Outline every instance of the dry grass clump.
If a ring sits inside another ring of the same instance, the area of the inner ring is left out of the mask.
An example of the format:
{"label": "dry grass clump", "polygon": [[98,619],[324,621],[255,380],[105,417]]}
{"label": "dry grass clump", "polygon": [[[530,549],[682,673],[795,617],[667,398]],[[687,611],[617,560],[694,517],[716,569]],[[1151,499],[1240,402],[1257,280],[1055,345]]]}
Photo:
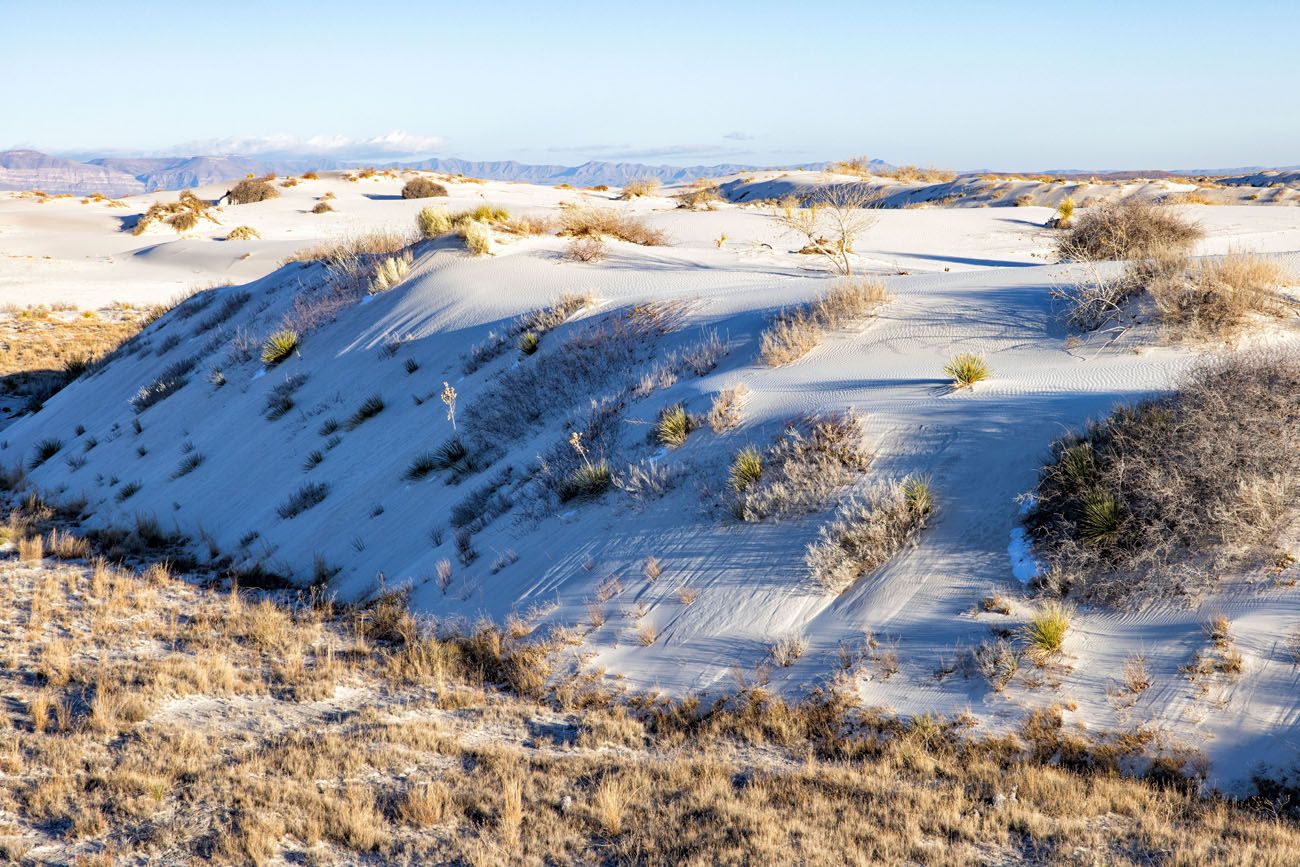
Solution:
{"label": "dry grass clump", "polygon": [[1239,354],[1199,363],[1168,396],[1117,409],[1110,417],[1054,444],[1052,462],[1041,472],[1037,503],[1028,520],[1030,532],[1050,568],[1048,579],[1055,589],[1110,604],[1191,593],[1229,566],[1253,562],[1273,549],[1275,534],[1293,518],[1300,486],[1300,408],[1294,397],[1300,390],[1300,355],[1280,350],[1255,354]]}
{"label": "dry grass clump", "polygon": [[131,228],[134,235],[141,235],[156,223],[162,223],[174,228],[178,233],[195,229],[201,219],[217,224],[219,222],[211,213],[211,203],[198,197],[188,189],[180,193],[177,201],[172,203],[154,202]]}
{"label": "dry grass clump", "polygon": [[623,186],[620,198],[627,200],[654,195],[658,192],[661,185],[659,180],[652,178],[642,178],[627,181]]}
{"label": "dry grass clump", "polygon": [[869,466],[872,455],[864,443],[865,433],[862,417],[847,411],[841,416],[811,420],[802,425],[790,425],[775,444],[762,453],[753,448],[742,450],[733,464],[730,475],[732,513],[741,520],[751,522],[812,512],[826,507],[830,499],[859,479]]}
{"label": "dry grass clump", "polygon": [[1252,254],[1235,252],[1214,260],[1202,260],[1191,266],[1181,262],[1152,264],[1139,279],[1155,305],[1161,323],[1166,332],[1176,339],[1205,340],[1229,340],[1241,330],[1253,315],[1284,316],[1289,306],[1278,291],[1288,278],[1277,262]]}
{"label": "dry grass clump", "polygon": [[1193,245],[1203,237],[1203,229],[1186,220],[1173,210],[1141,199],[1132,198],[1119,202],[1106,202],[1089,209],[1076,219],[1058,243],[1057,252],[1062,259],[1080,261],[1147,259],[1189,253]]}
{"label": "dry grass clump", "polygon": [[851,586],[860,576],[878,569],[923,529],[933,510],[933,497],[928,480],[914,476],[875,487],[862,499],[855,497],[840,508],[832,522],[821,529],[818,540],[807,547],[805,560],[811,579],[831,592],[839,593]]}
{"label": "dry grass clump", "polygon": [[446,187],[427,178],[420,178],[411,179],[402,188],[400,196],[404,199],[415,199],[435,197],[445,197],[449,195]]}
{"label": "dry grass clump", "polygon": [[1030,656],[1041,664],[1061,652],[1073,616],[1070,608],[1057,600],[1050,600],[1022,627],[1022,634]]}
{"label": "dry grass clump", "polygon": [[717,184],[706,182],[700,182],[673,197],[679,202],[678,207],[693,210],[698,210],[702,208],[706,210],[715,210],[718,203],[725,201],[720,188]]}
{"label": "dry grass clump", "polygon": [[227,196],[233,205],[255,203],[277,198],[280,193],[268,178],[245,178],[228,191]]}
{"label": "dry grass clump", "polygon": [[583,207],[567,209],[560,215],[561,236],[601,239],[607,237],[644,246],[663,246],[668,243],[667,236],[662,230],[649,226],[643,219],[608,208],[596,208]]}
{"label": "dry grass clump", "polygon": [[763,332],[760,341],[760,359],[772,367],[798,360],[817,346],[828,332],[874,315],[879,306],[889,301],[891,297],[884,285],[879,280],[847,278],[839,282],[822,297],[808,304],[780,312]]}
{"label": "dry grass clump", "polygon": [[249,226],[242,225],[232,228],[225,238],[230,241],[261,239],[260,233],[255,229]]}
{"label": "dry grass clump", "polygon": [[283,519],[288,520],[317,505],[325,499],[329,491],[329,486],[325,483],[308,482],[304,484],[281,505],[277,509],[277,514]]}
{"label": "dry grass clump", "polygon": [[373,295],[388,291],[402,282],[408,274],[413,263],[413,257],[409,251],[405,251],[395,256],[387,257],[379,261],[375,268],[370,282],[369,293]]}
{"label": "dry grass clump", "polygon": [[154,381],[140,388],[130,402],[135,412],[140,413],[177,392],[188,383],[190,374],[197,362],[197,358],[193,357],[179,360],[167,366]]}
{"label": "dry grass clump", "polygon": [[722,433],[740,426],[742,418],[741,411],[745,400],[749,393],[749,388],[742,383],[719,392],[713,400],[707,418],[708,424],[713,432]]}
{"label": "dry grass clump", "polygon": [[329,201],[325,200],[320,200],[311,208],[311,213],[317,215],[336,211]]}

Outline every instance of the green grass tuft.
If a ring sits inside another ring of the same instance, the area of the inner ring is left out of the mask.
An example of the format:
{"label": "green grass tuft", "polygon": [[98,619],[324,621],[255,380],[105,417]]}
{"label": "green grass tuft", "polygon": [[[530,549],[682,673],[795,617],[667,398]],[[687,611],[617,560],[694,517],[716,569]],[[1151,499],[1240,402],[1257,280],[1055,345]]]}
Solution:
{"label": "green grass tuft", "polygon": [[262,348],[261,359],[267,366],[273,366],[282,362],[297,351],[299,346],[299,334],[293,330],[283,330],[274,333],[268,337]]}
{"label": "green grass tuft", "polygon": [[943,370],[952,377],[956,388],[970,387],[975,383],[989,378],[990,371],[982,356],[970,353],[963,353],[953,357]]}

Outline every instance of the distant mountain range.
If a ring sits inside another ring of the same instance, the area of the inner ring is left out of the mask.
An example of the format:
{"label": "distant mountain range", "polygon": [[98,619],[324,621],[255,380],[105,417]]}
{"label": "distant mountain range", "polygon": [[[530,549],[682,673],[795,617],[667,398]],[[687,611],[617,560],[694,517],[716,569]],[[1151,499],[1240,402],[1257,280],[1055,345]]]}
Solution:
{"label": "distant mountain range", "polygon": [[[310,170],[357,169],[357,164],[324,159],[263,159],[237,156],[149,157],[106,157],[80,161],[53,156],[32,150],[0,151],[0,190],[41,190],[53,194],[61,193],[86,194],[97,192],[113,196],[190,188],[244,177],[249,174],[298,174]],[[666,184],[755,170],[759,167],[736,164],[686,167],[619,162],[590,161],[578,166],[533,165],[510,161],[476,161],[436,158],[415,162],[392,163],[379,167],[423,169],[495,180],[516,180],[542,184],[570,183],[576,186],[607,184],[618,186],[634,178],[655,178]],[[829,164],[824,162],[783,167],[790,168],[822,169]],[[873,165],[887,165],[881,161],[873,161]]]}

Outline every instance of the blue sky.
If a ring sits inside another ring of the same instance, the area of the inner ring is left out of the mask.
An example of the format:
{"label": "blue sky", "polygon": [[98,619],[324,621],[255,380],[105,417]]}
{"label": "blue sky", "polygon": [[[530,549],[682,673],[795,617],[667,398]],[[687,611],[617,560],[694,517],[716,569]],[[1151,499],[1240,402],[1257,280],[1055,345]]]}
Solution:
{"label": "blue sky", "polygon": [[737,162],[764,165],[856,156],[968,169],[1179,168],[1300,164],[1300,57],[1293,40],[1300,27],[1300,4],[1294,0],[1037,2],[674,2],[296,2],[292,0],[177,2],[0,0],[0,148],[22,145],[62,153],[310,152],[368,159],[439,155],[571,164],[594,158],[682,164]]}

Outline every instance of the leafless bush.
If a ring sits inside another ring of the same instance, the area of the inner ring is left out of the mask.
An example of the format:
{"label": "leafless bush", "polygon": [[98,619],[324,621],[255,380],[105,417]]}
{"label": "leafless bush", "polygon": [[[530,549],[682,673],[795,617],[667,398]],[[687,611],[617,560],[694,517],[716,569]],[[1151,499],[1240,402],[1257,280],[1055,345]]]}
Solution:
{"label": "leafless bush", "polygon": [[883,565],[924,527],[933,509],[933,500],[928,482],[916,477],[877,486],[862,499],[854,498],[841,507],[833,521],[821,529],[818,540],[807,547],[806,562],[811,578],[829,591],[839,593],[851,586],[862,574],[871,572]]}
{"label": "leafless bush", "polygon": [[599,237],[586,237],[573,239],[565,248],[565,258],[574,261],[588,263],[601,261],[607,256],[607,247]]}
{"label": "leafless bush", "polygon": [[707,419],[710,427],[715,433],[721,433],[739,426],[741,419],[741,408],[749,392],[749,388],[743,383],[719,392],[715,397],[710,408]]}
{"label": "leafless bush", "polygon": [[1079,261],[1147,259],[1189,253],[1192,247],[1204,234],[1200,227],[1184,219],[1174,210],[1145,200],[1133,198],[1119,202],[1104,203],[1090,209],[1077,218],[1058,243],[1057,252],[1061,259]]}
{"label": "leafless bush", "polygon": [[812,302],[778,314],[762,335],[760,341],[760,356],[767,365],[775,367],[801,358],[819,344],[826,333],[872,315],[879,306],[887,302],[891,297],[883,284],[879,280],[849,278],[840,282],[822,297]]}
{"label": "leafless bush", "polygon": [[1052,461],[1041,473],[1036,506],[1027,522],[1056,589],[1107,604],[1191,593],[1224,568],[1262,556],[1281,527],[1294,516],[1300,478],[1300,356],[1280,350],[1264,353],[1234,355],[1201,363],[1168,396],[1117,409],[1110,417],[1054,444]]}
{"label": "leafless bush", "polygon": [[879,189],[862,184],[851,184],[823,188],[804,202],[788,202],[776,209],[774,216],[782,226],[805,241],[803,252],[823,256],[836,274],[847,277],[853,274],[853,244],[858,237],[875,223],[877,218],[873,211],[881,206],[882,195]]}
{"label": "leafless bush", "polygon": [[447,197],[448,193],[446,187],[427,178],[420,177],[410,180],[402,187],[401,194],[402,199],[416,199],[434,197]]}
{"label": "leafless bush", "polygon": [[714,210],[719,202],[724,201],[720,187],[715,184],[707,182],[700,182],[673,197],[679,202],[678,207],[693,210],[703,208],[707,210]]}
{"label": "leafless bush", "polygon": [[808,641],[802,633],[794,633],[783,637],[773,644],[770,652],[773,661],[780,667],[789,667],[806,652]]}
{"label": "leafless bush", "polygon": [[653,178],[643,178],[626,181],[621,198],[628,199],[654,195],[659,189],[661,182]]}

